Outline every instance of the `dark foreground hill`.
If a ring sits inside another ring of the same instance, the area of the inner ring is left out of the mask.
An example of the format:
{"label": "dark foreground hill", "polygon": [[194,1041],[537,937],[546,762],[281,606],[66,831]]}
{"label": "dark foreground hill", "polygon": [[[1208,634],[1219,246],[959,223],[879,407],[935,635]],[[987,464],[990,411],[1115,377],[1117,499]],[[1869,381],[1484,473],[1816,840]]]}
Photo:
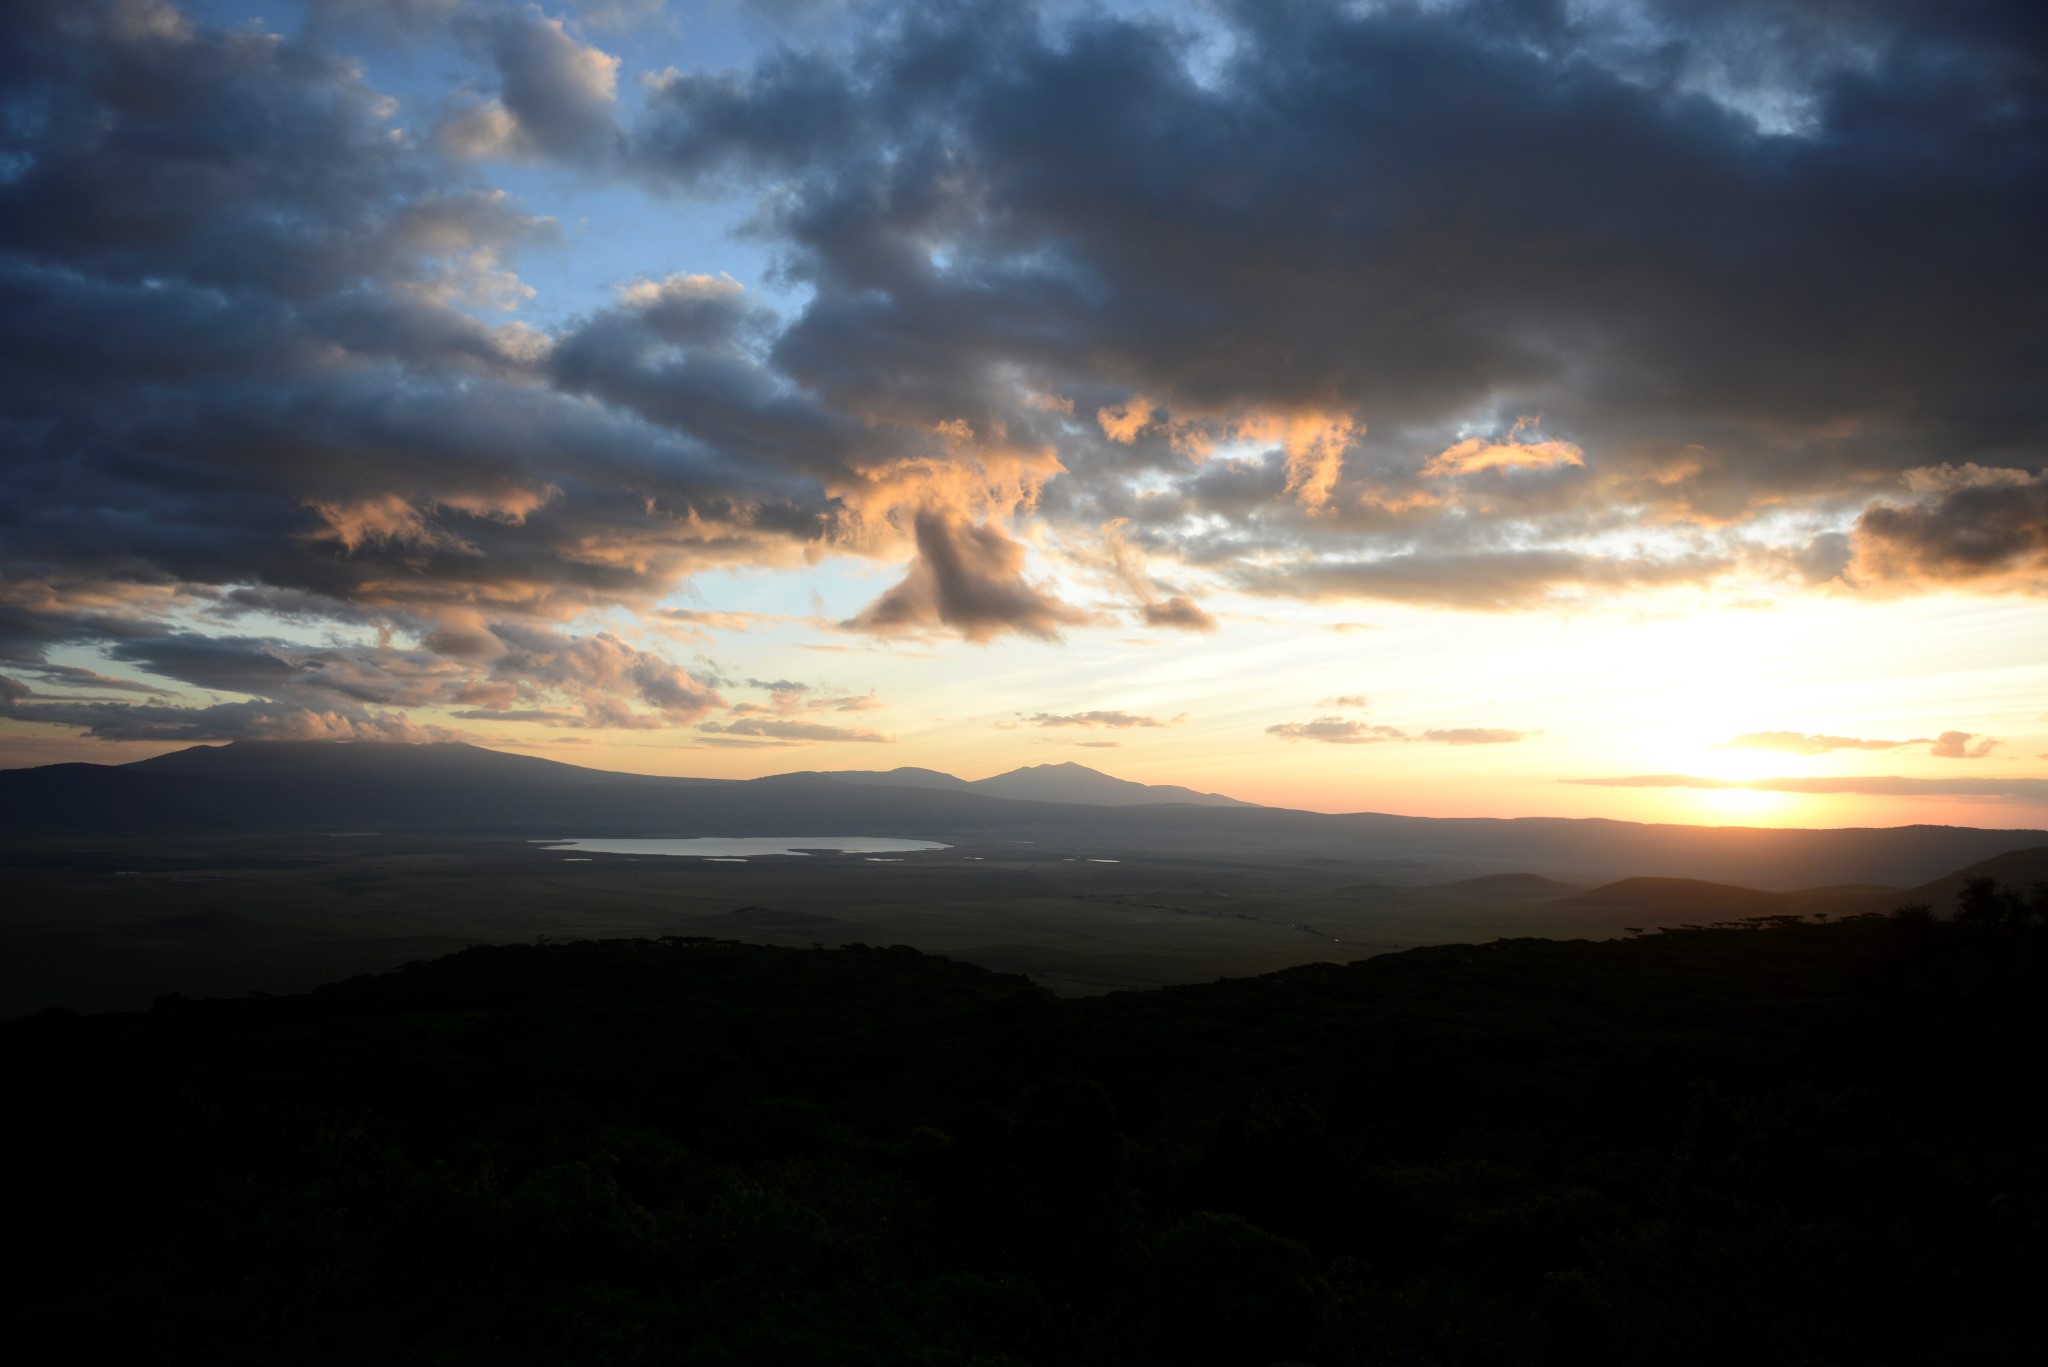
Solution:
{"label": "dark foreground hill", "polygon": [[0,772],[0,836],[48,842],[59,838],[306,834],[347,831],[452,833],[511,837],[624,836],[872,835],[951,842],[1056,843],[1095,854],[1256,852],[1282,857],[1452,866],[1471,873],[1520,872],[1584,883],[1629,876],[1695,878],[1784,890],[1854,882],[1912,887],[1989,857],[2048,843],[2048,832],[1920,826],[1878,830],[1767,830],[1562,819],[1435,819],[1368,813],[1338,815],[1274,808],[1155,801],[1107,806],[987,795],[977,785],[931,786],[932,771],[904,786],[810,773],[737,781],[621,774],[457,744],[240,742],[192,749],[125,766],[64,765]]}
{"label": "dark foreground hill", "polygon": [[1991,924],[1877,918],[1593,942],[1444,947],[1203,986],[1058,1002],[1024,981],[898,949],[782,950],[712,941],[610,941],[482,949],[297,997],[163,1004],[149,1013],[81,1018],[53,1012],[0,1029],[10,1087],[8,1340],[27,1361],[825,1364],[1434,1364],[2017,1363],[2039,1360],[2048,1166],[2032,1096],[2048,1008],[2048,935],[2036,917]]}

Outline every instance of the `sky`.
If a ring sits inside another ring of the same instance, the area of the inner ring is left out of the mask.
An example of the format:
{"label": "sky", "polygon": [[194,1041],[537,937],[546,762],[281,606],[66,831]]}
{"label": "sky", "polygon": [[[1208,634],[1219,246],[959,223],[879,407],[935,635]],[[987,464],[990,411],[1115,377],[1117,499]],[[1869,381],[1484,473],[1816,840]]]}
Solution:
{"label": "sky", "polygon": [[462,740],[604,768],[721,777],[915,764],[971,777],[1054,761],[1313,810],[1794,825],[2048,826],[2048,8],[1987,0],[1031,3],[14,0],[0,38],[0,766],[127,760],[229,739]]}

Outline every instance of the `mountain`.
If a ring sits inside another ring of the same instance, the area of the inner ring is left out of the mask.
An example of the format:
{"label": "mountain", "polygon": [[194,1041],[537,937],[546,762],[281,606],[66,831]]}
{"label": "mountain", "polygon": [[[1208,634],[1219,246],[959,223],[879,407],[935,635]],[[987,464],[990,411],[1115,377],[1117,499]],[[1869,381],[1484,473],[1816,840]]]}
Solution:
{"label": "mountain", "polygon": [[1922,904],[1944,913],[1952,910],[1965,883],[1975,878],[1988,877],[2003,886],[2025,891],[2038,882],[2048,881],[2048,847],[2036,847],[2007,852],[1897,894],[1889,899],[1892,905]]}
{"label": "mountain", "polygon": [[855,785],[918,788],[949,791],[972,792],[976,789],[973,783],[939,771],[910,766],[884,771],[845,770],[831,771],[802,771],[774,777],[783,780],[826,780]]}
{"label": "mountain", "polygon": [[1218,807],[1253,807],[1257,805],[1218,794],[1204,793],[1176,785],[1150,785],[1118,779],[1088,767],[1069,762],[1024,767],[971,783],[975,790],[992,796],[1043,802],[1114,806],[1127,806],[1168,803]]}
{"label": "mountain", "polygon": [[1693,879],[1662,877],[1632,877],[1559,900],[1559,905],[1590,909],[1656,912],[1665,916],[1681,915],[1708,918],[1736,918],[1775,914],[1785,911],[1791,898],[1786,894]]}
{"label": "mountain", "polygon": [[[748,781],[621,774],[459,744],[240,742],[192,749],[124,766],[72,764],[0,771],[0,841],[24,841],[47,856],[54,838],[358,831],[525,838],[865,834],[966,844],[1021,843],[1120,857],[1145,854],[1187,862],[1227,854],[1409,869],[1452,864],[1465,874],[1530,873],[1585,885],[1638,875],[1701,879],[1785,891],[1856,882],[1913,889],[1995,856],[2048,845],[2048,831],[1999,831],[1937,826],[1826,830],[1702,827],[1562,818],[1422,818],[1375,813],[1329,814],[1244,805],[1220,806],[1149,798],[1126,805],[1099,805],[1103,793],[1177,793],[1050,765],[1006,775],[1012,795],[923,770],[895,780],[801,773]],[[1015,791],[1095,793],[1096,801],[1025,799]]]}
{"label": "mountain", "polygon": [[1259,805],[1175,785],[1150,785],[1119,779],[1083,765],[1067,762],[1025,767],[979,780],[963,780],[935,770],[907,767],[884,771],[810,771],[781,777],[831,780],[869,786],[911,787],[975,793],[1019,800],[1101,806],[1176,804],[1218,807],[1253,807]]}

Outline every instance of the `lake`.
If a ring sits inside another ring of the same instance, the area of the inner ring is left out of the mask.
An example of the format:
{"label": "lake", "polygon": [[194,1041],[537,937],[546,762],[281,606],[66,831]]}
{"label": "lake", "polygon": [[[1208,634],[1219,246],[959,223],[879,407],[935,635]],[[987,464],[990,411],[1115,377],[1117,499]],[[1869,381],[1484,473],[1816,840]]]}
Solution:
{"label": "lake", "polygon": [[951,847],[935,842],[864,836],[807,836],[803,837],[713,837],[673,839],[611,838],[585,838],[538,842],[549,849],[594,854],[655,855],[707,858],[726,860],[774,856],[803,856],[810,853],[895,854],[941,850]]}

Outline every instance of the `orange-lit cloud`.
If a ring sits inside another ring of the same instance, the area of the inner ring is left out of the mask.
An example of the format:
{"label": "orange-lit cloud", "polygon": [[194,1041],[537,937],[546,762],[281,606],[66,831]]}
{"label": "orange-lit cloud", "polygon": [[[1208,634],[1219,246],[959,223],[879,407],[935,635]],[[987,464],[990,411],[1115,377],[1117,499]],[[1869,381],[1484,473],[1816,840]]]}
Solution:
{"label": "orange-lit cloud", "polygon": [[1460,746],[1497,744],[1518,742],[1526,738],[1527,732],[1495,728],[1459,727],[1434,729],[1423,732],[1421,739],[1425,741]]}
{"label": "orange-lit cloud", "polygon": [[1783,731],[1744,733],[1722,743],[1718,748],[1770,751],[1806,755],[1818,755],[1840,750],[1887,751],[1913,744],[1928,743],[1925,737],[1909,740],[1883,740]]}
{"label": "orange-lit cloud", "polygon": [[1141,395],[1133,395],[1121,403],[1097,409],[1097,420],[1104,434],[1110,441],[1127,445],[1134,443],[1139,433],[1154,421],[1158,410],[1151,400]]}
{"label": "orange-lit cloud", "polygon": [[1929,753],[1935,757],[1954,759],[1980,759],[1988,756],[2000,743],[1997,739],[1959,731],[1944,731],[1931,744]]}
{"label": "orange-lit cloud", "polygon": [[1238,436],[1247,441],[1277,441],[1285,454],[1286,492],[1311,511],[1327,507],[1342,474],[1345,449],[1366,435],[1366,425],[1344,415],[1310,410],[1280,416],[1256,414],[1242,423]]}
{"label": "orange-lit cloud", "polygon": [[1489,470],[1543,469],[1565,466],[1584,466],[1584,452],[1577,445],[1558,439],[1542,439],[1534,435],[1539,420],[1532,417],[1517,419],[1506,440],[1496,442],[1474,437],[1461,440],[1430,458],[1421,471],[1424,478],[1441,478],[1467,475]]}
{"label": "orange-lit cloud", "polygon": [[2048,779],[2022,776],[1957,779],[1894,776],[1774,777],[1751,779],[1725,779],[1679,774],[1651,774],[1629,776],[1565,779],[1560,781],[1577,785],[1624,788],[1681,788],[1705,790],[1749,790],[1820,795],[1845,794],[1885,796],[1984,797],[2048,800]]}

